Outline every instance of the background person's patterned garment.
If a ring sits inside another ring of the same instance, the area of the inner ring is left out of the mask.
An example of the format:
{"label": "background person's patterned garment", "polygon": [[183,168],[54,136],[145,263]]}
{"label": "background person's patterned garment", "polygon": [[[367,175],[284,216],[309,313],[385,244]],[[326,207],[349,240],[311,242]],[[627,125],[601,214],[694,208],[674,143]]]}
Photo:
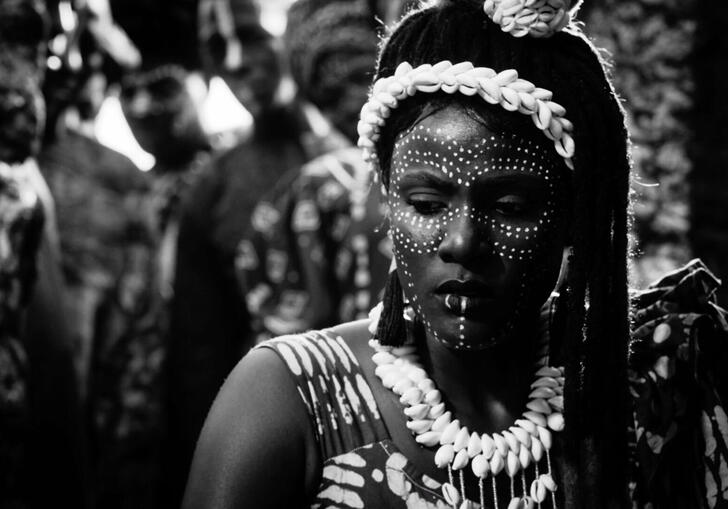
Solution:
{"label": "background person's patterned garment", "polygon": [[[726,312],[712,303],[712,295],[718,283],[698,260],[677,272],[670,274],[649,290],[634,296],[637,307],[631,382],[636,428],[633,456],[632,488],[635,508],[725,508],[728,497],[728,424],[719,395],[726,383],[720,378],[726,358],[728,331]],[[322,480],[310,507],[377,508],[447,508],[440,491],[440,483],[418,471],[393,444],[385,427],[372,393],[353,354],[341,337],[326,330],[273,339],[261,344],[258,348],[270,348],[277,352],[288,367],[309,415],[323,458]]]}
{"label": "background person's patterned garment", "polygon": [[285,175],[272,191],[264,197],[256,207],[251,218],[251,229],[239,243],[236,258],[236,269],[258,339],[322,328],[365,317],[379,298],[384,286],[391,257],[391,243],[387,236],[377,188],[373,185],[370,193],[369,171],[358,148],[350,147],[321,156]]}
{"label": "background person's patterned garment", "polygon": [[654,507],[693,507],[728,508],[728,422],[723,404],[727,394],[728,328],[725,311],[715,304],[713,296],[720,283],[698,259],[682,268],[667,275],[648,289],[635,295],[635,330],[631,347],[631,389],[635,404],[636,446],[633,454],[637,471],[635,498],[644,506],[650,501]]}
{"label": "background person's patterned garment", "polygon": [[21,477],[28,453],[29,402],[27,353],[21,337],[21,326],[22,314],[27,304],[36,275],[36,257],[43,230],[44,215],[41,203],[28,174],[29,168],[24,165],[10,165],[0,162],[0,506],[9,508],[24,507]]}
{"label": "background person's patterned garment", "polygon": [[126,157],[79,133],[67,132],[54,143],[45,147],[39,156],[41,168],[55,197],[57,211],[66,296],[64,304],[74,326],[73,334],[76,351],[76,363],[90,431],[90,450],[94,501],[102,507],[148,507],[155,502],[157,485],[161,483],[161,441],[164,435],[162,368],[166,351],[166,314],[158,283],[160,270],[157,254],[161,235],[157,213],[169,199],[168,194],[152,188],[151,176],[142,172]]}

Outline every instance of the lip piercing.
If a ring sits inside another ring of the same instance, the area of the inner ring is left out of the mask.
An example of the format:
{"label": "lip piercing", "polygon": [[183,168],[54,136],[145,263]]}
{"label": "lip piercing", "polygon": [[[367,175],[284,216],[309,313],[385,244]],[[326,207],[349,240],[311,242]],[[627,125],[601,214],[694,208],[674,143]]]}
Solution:
{"label": "lip piercing", "polygon": [[470,298],[466,296],[458,296],[454,294],[447,294],[445,301],[445,306],[451,311],[456,314],[463,315],[465,314],[469,306],[470,302]]}
{"label": "lip piercing", "polygon": [[450,310],[453,312],[458,312],[458,311],[460,307],[460,303],[458,297],[452,294],[448,294],[445,299],[445,306]]}

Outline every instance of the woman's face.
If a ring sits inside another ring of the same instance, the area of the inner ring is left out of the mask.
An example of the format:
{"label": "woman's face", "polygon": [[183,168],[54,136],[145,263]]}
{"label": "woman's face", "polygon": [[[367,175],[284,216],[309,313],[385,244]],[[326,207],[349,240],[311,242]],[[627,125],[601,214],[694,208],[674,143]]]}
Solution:
{"label": "woman's face", "polygon": [[533,318],[555,285],[567,236],[567,209],[570,175],[548,140],[532,141],[510,134],[493,132],[459,106],[453,104],[425,118],[397,138],[393,152],[388,200],[394,248],[400,278],[407,298],[430,334],[450,348],[478,350],[506,341],[516,333],[526,318]]}

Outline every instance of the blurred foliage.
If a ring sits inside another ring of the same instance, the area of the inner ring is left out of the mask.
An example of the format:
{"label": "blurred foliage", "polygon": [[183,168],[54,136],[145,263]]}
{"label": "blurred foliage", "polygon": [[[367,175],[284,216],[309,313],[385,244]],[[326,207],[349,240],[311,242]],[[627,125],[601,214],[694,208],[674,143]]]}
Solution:
{"label": "blurred foliage", "polygon": [[695,1],[659,0],[622,1],[614,0],[592,0],[585,5],[581,18],[585,23],[585,30],[597,45],[605,49],[607,59],[612,62],[615,86],[623,101],[634,146],[633,154],[635,167],[633,188],[637,262],[635,266],[636,283],[641,286],[665,271],[685,262],[691,257],[688,239],[690,225],[688,176],[694,166],[688,151],[694,135],[690,126],[695,84],[691,63],[697,22],[695,18],[697,7]]}

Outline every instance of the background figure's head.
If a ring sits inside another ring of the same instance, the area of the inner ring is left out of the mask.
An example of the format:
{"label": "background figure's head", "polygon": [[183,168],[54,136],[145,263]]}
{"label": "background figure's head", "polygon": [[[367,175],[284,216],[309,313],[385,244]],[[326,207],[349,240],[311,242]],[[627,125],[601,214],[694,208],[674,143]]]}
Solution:
{"label": "background figure's head", "polygon": [[[485,15],[482,2],[470,0],[443,1],[414,12],[402,19],[382,48],[376,78],[391,76],[399,64],[406,61],[415,66],[449,60],[455,63],[466,61],[498,71],[516,69],[520,77],[553,92],[553,100],[565,107],[567,117],[572,123],[576,150],[568,200],[569,232],[563,247],[571,247],[561,307],[565,318],[565,332],[552,337],[551,351],[553,362],[564,362],[567,370],[566,395],[567,430],[572,436],[566,455],[573,481],[568,483],[567,495],[577,506],[601,507],[611,501],[623,502],[626,416],[626,363],[629,332],[627,282],[628,203],[630,162],[623,114],[597,51],[574,25],[548,38],[513,37]],[[397,138],[445,103],[464,102],[458,97],[423,93],[404,100],[391,111],[377,143],[376,150],[383,184],[391,190]],[[532,125],[520,121],[521,113],[503,113],[500,106],[485,106],[476,114],[505,132],[521,137],[544,136]],[[390,317],[384,309],[380,336],[402,327],[391,325],[402,313],[396,309]],[[389,301],[403,282],[390,280],[385,304]],[[402,341],[397,337],[382,337],[385,342]]]}
{"label": "background figure's head", "polygon": [[374,19],[365,4],[360,1],[343,0],[323,2],[319,0],[299,0],[290,8],[285,40],[289,56],[291,71],[301,96],[315,105],[340,132],[350,138],[355,137],[359,111],[366,98],[376,57],[378,41]]}
{"label": "background figure's head", "polygon": [[199,13],[200,21],[199,34],[203,67],[208,77],[217,76],[221,77],[236,97],[255,119],[273,106],[282,78],[281,57],[274,37],[261,26],[259,7],[251,0],[240,0],[220,1],[208,0],[200,3]]}
{"label": "background figure's head", "polygon": [[120,99],[123,112],[136,139],[142,148],[153,155],[164,167],[180,167],[191,160],[198,152],[209,148],[209,141],[200,123],[199,110],[188,86],[188,72],[178,65],[165,65],[146,71],[141,71],[129,74],[122,80]]}
{"label": "background figure's head", "polygon": [[41,2],[25,0],[8,0],[0,3],[0,161],[11,164],[21,162],[36,153],[39,147],[39,136],[44,124],[45,112],[40,88],[42,79],[45,53],[43,49],[47,27],[44,7]]}

